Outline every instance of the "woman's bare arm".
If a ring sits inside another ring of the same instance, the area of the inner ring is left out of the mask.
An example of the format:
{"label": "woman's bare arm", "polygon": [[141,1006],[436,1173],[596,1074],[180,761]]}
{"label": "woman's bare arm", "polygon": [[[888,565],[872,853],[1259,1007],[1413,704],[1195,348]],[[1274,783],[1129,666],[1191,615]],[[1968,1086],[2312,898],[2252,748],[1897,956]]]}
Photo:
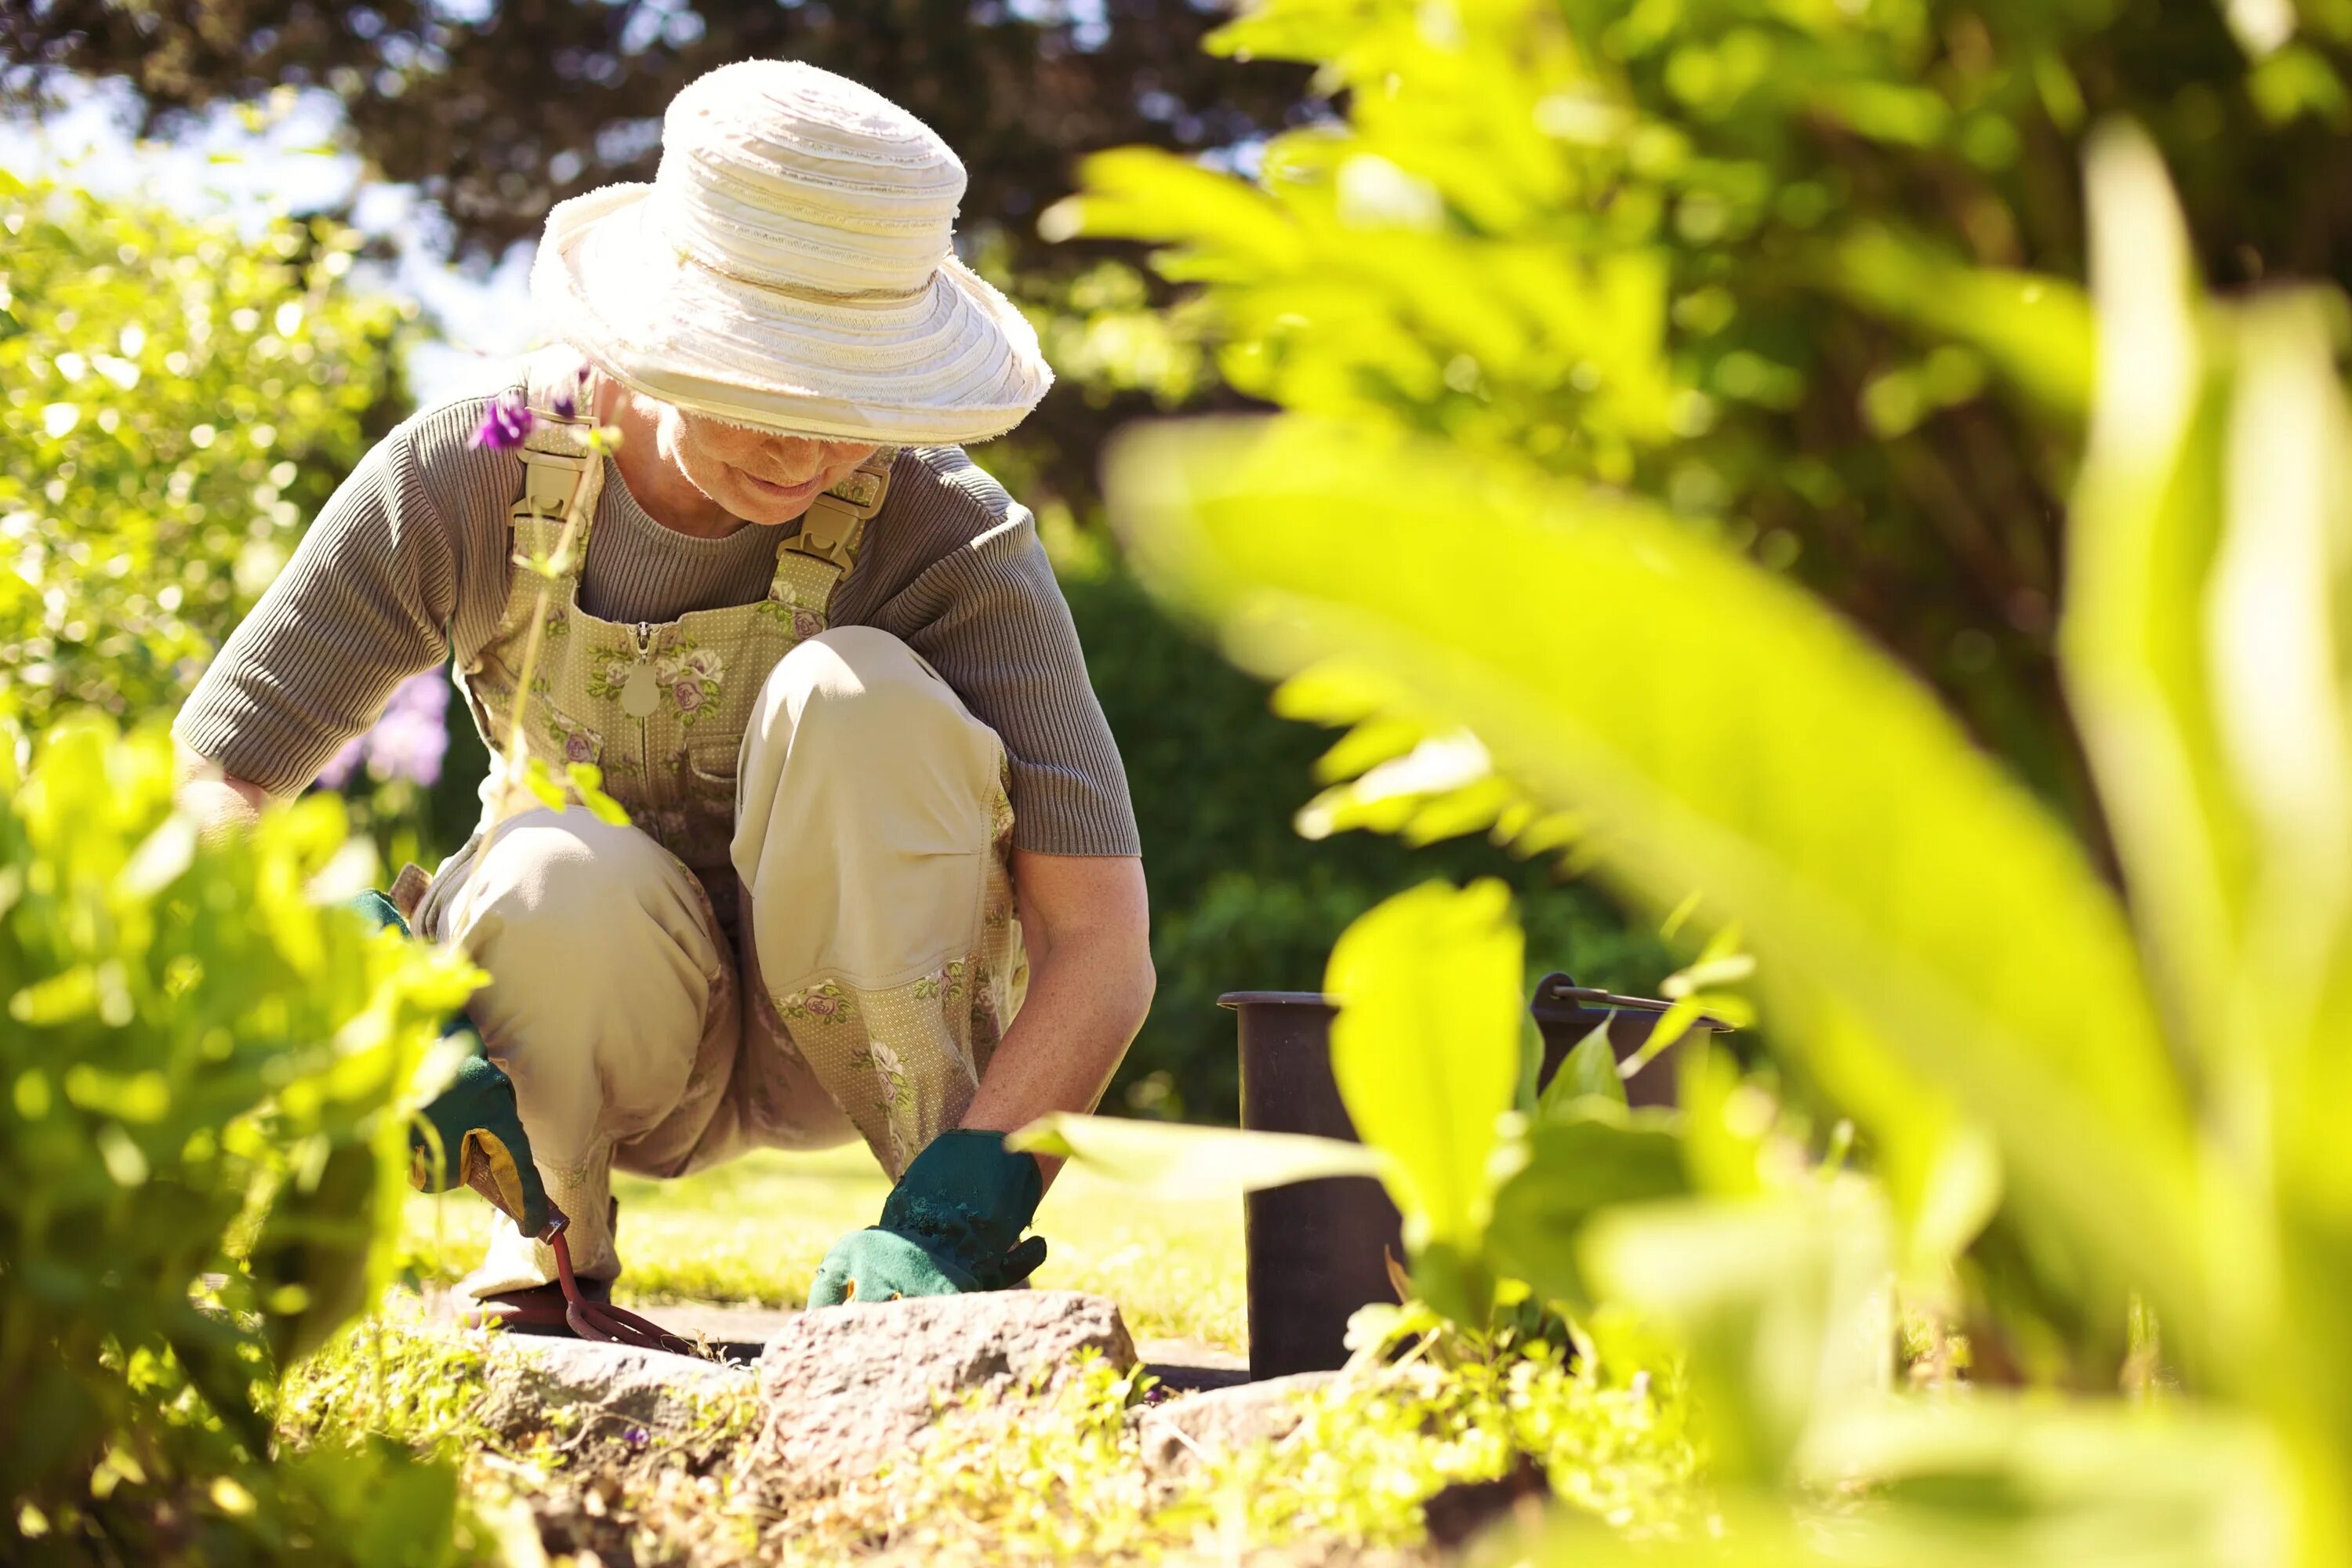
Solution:
{"label": "woman's bare arm", "polygon": [[[1150,948],[1148,902],[1141,860],[1129,857],[1060,857],[1014,850],[1012,866],[1032,968],[1026,1000],[995,1050],[963,1121],[964,1127],[1010,1132],[1052,1110],[1091,1110],[1148,1013],[1155,984]],[[1059,1168],[1059,1159],[1039,1159],[1048,1184]]]}
{"label": "woman's bare arm", "polygon": [[236,833],[251,827],[272,798],[264,787],[226,773],[220,764],[198,754],[183,743],[177,746],[180,782],[174,796],[179,809],[195,822],[201,834],[206,837]]}

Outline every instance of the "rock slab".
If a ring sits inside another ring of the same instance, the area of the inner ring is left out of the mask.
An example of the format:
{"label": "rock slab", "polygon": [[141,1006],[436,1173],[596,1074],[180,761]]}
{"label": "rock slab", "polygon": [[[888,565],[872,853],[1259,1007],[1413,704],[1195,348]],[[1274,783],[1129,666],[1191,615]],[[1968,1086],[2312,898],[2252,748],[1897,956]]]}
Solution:
{"label": "rock slab", "polygon": [[1144,1464],[1152,1476],[1168,1480],[1181,1479],[1207,1455],[1235,1452],[1256,1444],[1279,1442],[1301,1426],[1307,1400],[1338,1374],[1314,1371],[1192,1394],[1143,1410],[1136,1426]]}
{"label": "rock slab", "polygon": [[920,1445],[940,1405],[975,1389],[996,1394],[1034,1380],[1050,1387],[1089,1349],[1122,1371],[1137,1362],[1134,1345],[1115,1302],[1078,1292],[1014,1289],[819,1309],[794,1318],[769,1344],[758,1363],[761,1427],[750,1458],[751,1474],[773,1494],[787,1498],[818,1494],[870,1478],[885,1460],[904,1456]]}
{"label": "rock slab", "polygon": [[662,1352],[564,1338],[501,1333],[488,1358],[483,1419],[494,1429],[509,1436],[590,1422],[608,1436],[677,1436],[689,1431],[710,1399],[748,1394],[753,1379],[750,1368]]}

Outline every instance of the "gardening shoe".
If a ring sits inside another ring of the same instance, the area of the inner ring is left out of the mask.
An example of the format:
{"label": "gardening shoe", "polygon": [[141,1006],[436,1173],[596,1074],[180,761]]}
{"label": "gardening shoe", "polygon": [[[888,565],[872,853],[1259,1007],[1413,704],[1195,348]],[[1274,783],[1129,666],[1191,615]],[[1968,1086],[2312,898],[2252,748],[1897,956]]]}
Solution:
{"label": "gardening shoe", "polygon": [[[560,1283],[551,1283],[485,1295],[458,1312],[459,1321],[468,1327],[496,1327],[510,1332],[558,1337],[578,1337],[568,1322],[566,1300]],[[583,1279],[577,1281],[583,1298],[602,1306],[611,1302],[612,1281]]]}

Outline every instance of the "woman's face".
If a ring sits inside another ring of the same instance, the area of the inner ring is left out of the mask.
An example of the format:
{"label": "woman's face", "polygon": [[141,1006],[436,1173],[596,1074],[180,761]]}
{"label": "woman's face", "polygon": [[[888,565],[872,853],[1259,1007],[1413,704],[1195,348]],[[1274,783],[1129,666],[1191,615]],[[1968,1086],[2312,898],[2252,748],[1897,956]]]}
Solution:
{"label": "woman's face", "polygon": [[758,524],[781,525],[801,517],[819,493],[840,482],[877,448],[870,444],[756,430],[668,405],[660,405],[655,437],[660,455],[705,496],[735,517]]}

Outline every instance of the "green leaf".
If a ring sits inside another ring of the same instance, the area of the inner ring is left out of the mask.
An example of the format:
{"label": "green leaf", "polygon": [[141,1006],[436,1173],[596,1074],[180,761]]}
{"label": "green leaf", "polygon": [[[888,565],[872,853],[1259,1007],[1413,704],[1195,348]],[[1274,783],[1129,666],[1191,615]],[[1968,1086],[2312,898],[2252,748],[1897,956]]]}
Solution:
{"label": "green leaf", "polygon": [[[1114,519],[1155,591],[1217,620],[1236,659],[1269,676],[1307,669],[1362,704],[1350,717],[1403,718],[1435,734],[1467,725],[1507,776],[1549,807],[1583,813],[1593,826],[1585,851],[1615,886],[1663,911],[1696,889],[1744,931],[1775,1029],[1801,1052],[1813,1019],[1841,1008],[1858,1049],[1892,1055],[1993,1131],[2014,1183],[2059,1215],[2089,1268],[2148,1289],[2170,1322],[2192,1323],[2204,1303],[2194,1260],[2189,1119],[2118,905],[2064,828],[1993,764],[1915,682],[1801,592],[1642,505],[1483,465],[1440,446],[1297,419],[1163,426],[1123,437],[1108,464]],[[1446,521],[1475,518],[1475,548],[1454,543]],[[1561,614],[1561,585],[1576,585],[1576,613]]]}
{"label": "green leaf", "polygon": [[1089,155],[1079,167],[1087,194],[1064,199],[1040,217],[1040,231],[1051,239],[1105,233],[1151,240],[1171,240],[1211,233],[1233,258],[1210,268],[1195,263],[1187,275],[1197,277],[1244,268],[1279,269],[1297,264],[1307,251],[1295,219],[1266,194],[1169,153],[1149,148],[1126,148]]}
{"label": "green leaf", "polygon": [[1867,1488],[1875,1503],[1876,1561],[1983,1563],[2067,1564],[2083,1562],[2089,1542],[2102,1563],[2231,1563],[2282,1562],[2277,1546],[2294,1533],[2283,1483],[2294,1468],[2273,1436],[2241,1418],[2189,1404],[2157,1410],[2109,1401],[2059,1401],[1979,1389],[1959,1401],[1873,1400],[1820,1423],[1805,1446],[1804,1468],[1825,1484]]}
{"label": "green leaf", "polygon": [[[2352,416],[2336,363],[2342,300],[2282,290],[2226,312],[2200,301],[2189,236],[2155,151],[2137,133],[2116,129],[2096,139],[2089,161],[2094,284],[2103,318],[2099,407],[2077,500],[2060,653],[2146,944],[2204,1100],[2217,1154],[2273,1207],[2204,1226],[2218,1289],[2210,1342],[2237,1378],[2283,1390],[2311,1387],[2310,1353],[2267,1320],[2284,1298],[2292,1321],[2327,1321],[2309,1336],[2332,1348],[2352,1329],[2328,1266],[2298,1262],[2315,1247],[2339,1259],[2352,1241],[2352,1179],[2343,1157],[2342,1107],[2352,1094],[2352,1063],[2340,1047],[2345,1009],[2352,1005],[2352,667],[2344,651],[2352,640]],[[2184,1324],[2166,1314],[2168,1344]]]}
{"label": "green leaf", "polygon": [[559,812],[566,809],[570,803],[564,786],[557,782],[551,772],[541,760],[534,757],[528,760],[524,772],[523,783],[527,791],[543,805]]}
{"label": "green leaf", "polygon": [[1577,1258],[1584,1226],[1595,1215],[1615,1205],[1680,1197],[1691,1191],[1678,1135],[1669,1114],[1649,1111],[1633,1113],[1588,1097],[1572,1111],[1530,1130],[1527,1163],[1496,1191],[1490,1233],[1492,1252],[1499,1272],[1529,1284],[1539,1297],[1581,1310],[1593,1304]]}
{"label": "green leaf", "polygon": [[2252,844],[2221,763],[2219,722],[2207,685],[2208,623],[2202,601],[2218,542],[2224,399],[2211,379],[2193,308],[2196,286],[2187,236],[2155,152],[2134,135],[2109,132],[2096,142],[2089,171],[2094,282],[2104,321],[2098,410],[2071,519],[2068,595],[2060,637],[2063,669],[2120,854],[2130,875],[2136,914],[2161,963],[2158,977],[2211,1068],[2221,1069],[2234,960],[2242,944]]}
{"label": "green leaf", "polygon": [[625,826],[629,821],[628,812],[620,803],[602,789],[602,771],[594,764],[573,763],[567,764],[566,774],[572,788],[584,805],[600,820],[614,826]]}
{"label": "green leaf", "polygon": [[1577,1101],[1585,1097],[1597,1097],[1622,1106],[1626,1103],[1626,1093],[1610,1036],[1606,1020],[1591,1030],[1563,1059],[1538,1100],[1538,1114],[1547,1121],[1568,1116]]}
{"label": "green leaf", "polygon": [[1883,226],[1864,226],[1843,239],[1834,255],[1834,285],[1857,304],[1937,341],[1957,341],[1978,350],[2042,412],[2074,428],[2089,416],[2096,334],[2090,305],[2078,287],[2059,277],[1971,267],[1935,254],[1917,242]]}
{"label": "green leaf", "polygon": [[1054,1112],[1006,1136],[1008,1149],[1065,1158],[1092,1173],[1157,1197],[1186,1199],[1229,1199],[1251,1191],[1330,1176],[1383,1176],[1390,1163],[1379,1152],[1360,1144],[1318,1137]]}
{"label": "green leaf", "polygon": [[1491,1199],[1499,1118],[1510,1108],[1518,1073],[1524,971],[1523,941],[1510,912],[1508,889],[1489,879],[1461,889],[1433,882],[1389,899],[1351,924],[1332,951],[1324,988],[1339,1007],[1331,1027],[1331,1069],[1358,1134],[1391,1159],[1390,1176],[1412,1250],[1444,1241],[1470,1255],[1480,1247]]}
{"label": "green leaf", "polygon": [[1865,1183],[1848,1177],[1822,1189],[1746,1201],[1696,1200],[1612,1208],[1589,1222],[1580,1257],[1584,1277],[1598,1295],[1634,1309],[1675,1335],[1687,1351],[1696,1406],[1706,1425],[1716,1475],[1771,1487],[1781,1483],[1815,1420],[1885,1384],[1891,1373],[1894,1326],[1885,1289],[1888,1233],[1882,1202]]}

